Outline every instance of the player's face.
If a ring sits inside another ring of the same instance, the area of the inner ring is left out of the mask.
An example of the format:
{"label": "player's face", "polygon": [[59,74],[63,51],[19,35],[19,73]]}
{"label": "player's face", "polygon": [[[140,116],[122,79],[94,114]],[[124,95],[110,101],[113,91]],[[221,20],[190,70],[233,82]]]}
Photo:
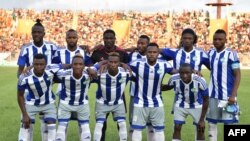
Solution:
{"label": "player's face", "polygon": [[108,48],[112,48],[115,44],[115,39],[116,41],[115,35],[111,33],[108,33],[104,34],[103,41],[104,39],[104,46]]}
{"label": "player's face", "polygon": [[181,38],[182,42],[182,46],[185,48],[188,47],[192,47],[194,42],[194,35],[187,33],[183,35],[182,36],[182,40]]}
{"label": "player's face", "polygon": [[137,48],[139,52],[143,54],[144,53],[145,53],[147,48],[148,42],[148,40],[143,38],[140,38],[137,43]]}
{"label": "player's face", "polygon": [[42,42],[45,35],[44,28],[40,26],[33,26],[32,31],[32,37],[34,42],[37,43]]}
{"label": "player's face", "polygon": [[45,59],[34,59],[33,64],[34,69],[34,73],[38,76],[42,76],[44,72],[46,66],[46,62]]}
{"label": "player's face", "polygon": [[77,33],[78,32],[69,32],[66,34],[66,38],[67,46],[70,47],[76,47],[77,45],[78,38]]}
{"label": "player's face", "polygon": [[111,71],[117,71],[118,69],[119,64],[120,66],[120,60],[118,56],[109,56],[108,61],[108,69]]}
{"label": "player's face", "polygon": [[214,33],[213,40],[213,44],[216,49],[220,49],[224,48],[226,41],[226,35],[222,33],[216,33],[215,35]]}
{"label": "player's face", "polygon": [[75,74],[82,74],[83,70],[85,66],[84,63],[83,58],[77,57],[78,58],[74,58],[72,62],[72,67],[74,75]]}
{"label": "player's face", "polygon": [[188,83],[192,80],[191,79],[192,72],[191,68],[187,67],[184,67],[179,70],[180,76],[183,82]]}
{"label": "player's face", "polygon": [[159,49],[155,46],[148,46],[147,49],[146,53],[147,59],[149,63],[153,63],[156,62],[157,59],[159,54]]}

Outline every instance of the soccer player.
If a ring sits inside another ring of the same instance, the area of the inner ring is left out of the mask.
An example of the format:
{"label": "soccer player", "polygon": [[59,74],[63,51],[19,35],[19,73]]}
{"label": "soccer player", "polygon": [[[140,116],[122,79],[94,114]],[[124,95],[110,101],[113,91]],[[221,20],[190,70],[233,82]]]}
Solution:
{"label": "soccer player", "polygon": [[66,139],[66,131],[68,123],[70,119],[71,115],[72,112],[76,112],[78,122],[79,122],[80,127],[81,131],[80,140],[83,141],[90,141],[91,139],[91,135],[89,127],[89,120],[90,112],[88,102],[88,95],[87,97],[90,82],[90,78],[88,74],[84,69],[85,68],[83,56],[80,54],[76,54],[72,59],[72,69],[64,70],[60,70],[57,72],[57,76],[60,81],[61,81],[62,85],[62,90],[60,94],[60,100],[58,110],[58,127],[56,140],[65,141]]}
{"label": "soccer player", "polygon": [[147,123],[150,122],[154,129],[154,140],[161,141],[165,140],[164,130],[165,124],[165,115],[161,93],[161,84],[166,72],[167,73],[171,74],[175,73],[175,72],[171,65],[167,61],[163,60],[157,59],[159,54],[159,46],[155,43],[150,43],[147,48],[146,58],[136,60],[129,64],[134,74],[135,80],[135,86],[136,90],[133,101],[134,105],[133,117],[132,124],[133,131],[132,136],[132,141],[142,141],[142,131],[146,126]]}
{"label": "soccer player", "polygon": [[[239,119],[238,114],[239,107],[237,101],[237,91],[240,84],[241,75],[240,70],[240,63],[239,58],[237,52],[233,50],[225,45],[227,40],[226,37],[227,36],[225,31],[219,28],[214,34],[213,39],[213,43],[214,47],[208,52],[210,62],[211,70],[209,89],[209,97],[210,95],[209,104],[209,109],[206,118],[208,122],[208,133],[210,141],[217,141],[217,122],[221,122],[225,124],[230,124],[237,123]],[[224,107],[227,110],[223,110]],[[231,112],[230,107],[232,110]]]}
{"label": "soccer player", "polygon": [[204,133],[205,129],[205,118],[208,107],[208,97],[209,99],[208,92],[208,87],[206,83],[205,79],[193,73],[191,65],[187,63],[185,63],[180,66],[179,73],[177,74],[172,75],[167,85],[163,85],[162,90],[167,90],[173,88],[174,88],[177,99],[175,104],[174,121],[174,130],[173,137],[172,141],[180,141],[181,139],[181,133],[182,125],[185,124],[185,120],[189,114],[193,119],[193,122],[197,128],[196,129],[195,133],[196,137],[196,141],[204,141],[205,139]]}
{"label": "soccer player", "polygon": [[[19,133],[19,141],[26,141],[31,140],[29,130],[32,126],[35,121],[35,115],[40,113],[40,112],[44,113],[44,120],[48,125],[48,136],[47,141],[54,141],[56,136],[56,108],[54,103],[55,101],[55,97],[52,91],[52,87],[53,79],[55,72],[60,69],[59,65],[48,65],[46,68],[46,59],[45,55],[41,54],[35,54],[33,62],[33,66],[34,68],[30,70],[28,74],[24,74],[20,75],[18,83],[18,103],[22,113],[22,127]],[[25,90],[27,90],[26,98],[24,98]]]}
{"label": "soccer player", "polygon": [[[94,63],[109,59],[108,58],[111,52],[115,52],[119,53],[120,58],[120,62],[123,63],[128,63],[128,55],[125,50],[122,49],[115,45],[116,38],[116,34],[115,34],[114,30],[110,29],[108,29],[104,31],[103,36],[104,45],[101,45],[97,47],[94,48],[96,48],[93,52],[91,56],[92,62]],[[101,141],[105,141],[105,134],[107,125],[107,121],[105,121],[103,127],[102,136]],[[124,104],[125,104],[126,104],[125,99],[125,95],[121,95],[123,96]],[[109,114],[110,113],[107,113],[107,119]],[[125,105],[125,109],[126,109],[126,105]]]}
{"label": "soccer player", "polygon": [[107,71],[100,74],[97,81],[98,87],[96,94],[96,122],[94,134],[94,141],[99,141],[101,140],[103,124],[107,119],[107,115],[108,113],[112,113],[115,121],[118,123],[119,129],[119,133],[120,141],[125,141],[127,140],[127,136],[126,119],[125,121],[126,114],[124,102],[123,97],[124,92],[127,82],[130,77],[130,74],[120,67],[120,58],[119,53],[114,52],[109,54],[107,67]]}
{"label": "soccer player", "polygon": [[[173,60],[173,65],[175,69],[179,70],[180,66],[184,63],[189,63],[191,66],[194,72],[198,74],[201,74],[202,65],[205,65],[208,69],[210,68],[209,64],[209,60],[207,54],[203,49],[195,47],[195,45],[197,41],[197,36],[193,29],[187,28],[183,30],[181,38],[181,47],[177,49],[165,48],[161,50],[162,55],[168,60]],[[175,96],[173,103],[172,110],[172,114],[174,111],[174,107],[176,99],[176,97]]]}
{"label": "soccer player", "polygon": [[[31,66],[33,62],[33,58],[36,54],[40,53],[46,55],[46,63],[51,65],[53,57],[57,49],[57,46],[54,44],[53,43],[44,41],[43,39],[45,35],[45,29],[40,20],[38,18],[36,22],[33,26],[31,35],[32,33],[33,42],[30,43],[23,46],[19,55],[18,62],[17,61],[18,69],[17,75],[19,78],[19,76],[23,71],[25,68]],[[41,131],[42,141],[47,141],[47,131],[48,133],[47,127],[43,119],[43,113],[40,113],[41,125]],[[33,129],[31,125],[30,132],[31,140],[33,140]]]}
{"label": "soccer player", "polygon": [[[137,43],[137,47],[136,51],[131,52],[129,55],[129,61],[130,63],[138,59],[146,58],[146,53],[147,47],[150,42],[150,38],[146,35],[141,35],[138,40]],[[129,114],[130,130],[129,135],[130,139],[132,139],[132,135],[133,129],[131,128],[133,113],[133,101],[134,93],[136,92],[135,87],[135,83],[132,81],[130,81],[130,97],[129,110]],[[147,123],[147,130],[148,128],[147,139],[149,141],[153,141],[153,128],[151,124],[149,123]]]}

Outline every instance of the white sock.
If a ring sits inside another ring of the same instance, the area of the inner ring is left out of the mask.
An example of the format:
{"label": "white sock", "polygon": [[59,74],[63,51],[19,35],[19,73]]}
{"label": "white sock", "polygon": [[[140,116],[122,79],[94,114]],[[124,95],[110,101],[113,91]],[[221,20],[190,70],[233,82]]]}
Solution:
{"label": "white sock", "polygon": [[94,134],[94,141],[100,141],[102,134],[103,123],[97,122],[95,127]]}
{"label": "white sock", "polygon": [[118,122],[119,128],[119,133],[120,141],[127,141],[127,133],[126,122],[124,121],[120,121],[122,122]]}
{"label": "white sock", "polygon": [[81,134],[82,132],[81,125],[78,121],[78,127],[79,137],[81,140]]}
{"label": "white sock", "polygon": [[59,124],[57,130],[56,136],[56,140],[61,141],[66,141],[66,132],[67,124],[69,123],[65,122],[59,122]]}
{"label": "white sock", "polygon": [[172,141],[180,141],[182,140],[176,139],[172,139]]}
{"label": "white sock", "polygon": [[48,126],[48,141],[55,141],[56,135],[56,124],[50,124],[46,125]]}
{"label": "white sock", "polygon": [[29,129],[24,129],[26,128],[21,127],[19,133],[18,141],[29,141]]}
{"label": "white sock", "polygon": [[81,136],[80,141],[91,141],[91,135],[89,127],[89,123],[85,123],[87,124],[81,124],[81,129],[82,133],[81,131]]}
{"label": "white sock", "polygon": [[206,141],[204,140],[195,140],[198,141]]}
{"label": "white sock", "polygon": [[142,131],[137,130],[133,130],[132,137],[132,141],[141,141],[142,139]]}
{"label": "white sock", "polygon": [[34,127],[33,129],[34,125],[35,124],[30,124],[30,127],[28,131],[29,133],[29,141],[33,141],[33,135]]}
{"label": "white sock", "polygon": [[44,120],[44,115],[38,115],[40,116],[40,120],[41,126],[40,125],[41,129],[41,135],[42,141],[48,141],[48,129],[47,124]]}
{"label": "white sock", "polygon": [[147,133],[148,131],[147,137],[147,141],[154,141],[154,129],[152,125],[148,125],[147,128]]}
{"label": "white sock", "polygon": [[212,123],[208,123],[208,133],[209,141],[217,141],[217,125]]}
{"label": "white sock", "polygon": [[165,141],[165,138],[164,131],[154,131],[154,140],[157,141]]}

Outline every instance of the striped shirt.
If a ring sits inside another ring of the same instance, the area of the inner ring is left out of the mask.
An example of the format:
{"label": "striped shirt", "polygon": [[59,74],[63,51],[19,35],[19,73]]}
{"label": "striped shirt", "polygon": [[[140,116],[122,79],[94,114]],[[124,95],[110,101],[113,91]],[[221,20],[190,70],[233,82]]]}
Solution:
{"label": "striped shirt", "polygon": [[97,82],[98,86],[96,94],[96,98],[97,102],[102,104],[109,105],[115,105],[123,103],[123,101],[122,96],[125,89],[127,83],[130,78],[129,73],[124,70],[123,68],[119,67],[119,71],[117,75],[115,76],[110,75],[108,72],[108,71],[103,73],[98,76],[98,78]]}
{"label": "striped shirt", "polygon": [[162,81],[165,75],[165,73],[171,73],[172,69],[173,69],[171,65],[167,61],[159,59],[157,61],[155,65],[153,66],[149,65],[146,58],[142,59],[139,59],[130,63],[130,66],[134,74],[133,74],[135,78],[135,90],[134,101],[134,106],[139,107],[162,107],[163,103],[161,94],[161,87]]}
{"label": "striped shirt", "polygon": [[21,49],[21,51],[18,60],[17,65],[22,66],[31,66],[33,62],[33,59],[35,55],[41,53],[39,54],[44,54],[46,56],[46,60],[47,64],[51,64],[54,56],[57,49],[57,46],[55,44],[48,42],[44,42],[42,46],[40,47],[35,46],[34,43],[30,43],[26,45],[24,45]]}
{"label": "striped shirt", "polygon": [[236,51],[234,51],[231,49],[227,47],[224,50],[218,53],[215,48],[211,49],[208,54],[209,56],[210,63],[211,69],[210,81],[209,88],[209,94],[211,98],[216,98],[220,100],[227,100],[231,95],[232,90],[233,90],[235,78],[233,73],[234,69],[240,69],[240,64],[239,57]]}
{"label": "striped shirt", "polygon": [[203,101],[202,97],[204,96],[208,96],[208,87],[206,83],[205,79],[195,74],[192,74],[191,76],[191,80],[188,84],[183,82],[180,77],[180,75],[179,73],[171,76],[168,83],[169,86],[174,86],[174,88],[175,94],[177,99],[176,100],[175,106],[177,107],[188,108],[201,108],[202,106]]}
{"label": "striped shirt", "polygon": [[54,103],[55,99],[55,96],[52,91],[52,86],[54,74],[60,69],[60,65],[59,65],[52,64],[47,66],[43,75],[44,76],[38,77],[36,76],[33,71],[35,69],[31,69],[29,74],[21,74],[19,78],[18,85],[18,91],[21,91],[27,89],[26,98],[24,99],[26,99],[25,103],[29,105],[37,105],[35,106],[43,105],[47,104]]}
{"label": "striped shirt", "polygon": [[202,65],[209,66],[209,61],[207,53],[202,49],[194,47],[193,46],[193,50],[189,52],[187,52],[183,49],[185,48],[176,49],[164,48],[162,51],[162,55],[169,60],[173,60],[173,65],[175,69],[179,70],[180,66],[184,63],[189,63],[194,70],[201,71]]}
{"label": "striped shirt", "polygon": [[73,75],[73,70],[71,69],[67,70],[60,70],[57,72],[57,76],[61,82],[62,84],[62,90],[60,96],[60,102],[71,105],[77,105],[88,104],[88,95],[87,97],[90,80],[89,76],[84,70],[81,77],[82,78],[76,79]]}
{"label": "striped shirt", "polygon": [[77,55],[78,53],[82,55],[84,59],[85,63],[85,65],[89,65],[92,64],[90,57],[86,54],[84,50],[79,47],[76,47],[78,48],[75,51],[71,51],[66,48],[61,48],[56,51],[55,56],[53,59],[53,63],[69,64],[73,63],[72,62],[72,60],[76,53]]}

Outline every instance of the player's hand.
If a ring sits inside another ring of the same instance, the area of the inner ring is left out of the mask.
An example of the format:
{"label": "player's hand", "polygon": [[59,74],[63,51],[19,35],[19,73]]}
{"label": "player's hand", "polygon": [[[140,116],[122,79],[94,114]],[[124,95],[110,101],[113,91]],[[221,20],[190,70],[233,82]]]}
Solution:
{"label": "player's hand", "polygon": [[202,77],[203,77],[202,73],[200,71],[194,70],[193,69],[193,73],[198,75]]}
{"label": "player's hand", "polygon": [[80,45],[79,47],[83,49],[85,51],[90,54],[91,51],[89,46],[87,45]]}
{"label": "player's hand", "polygon": [[232,95],[228,98],[228,104],[234,104],[236,102],[236,98]]}
{"label": "player's hand", "polygon": [[26,130],[27,129],[30,127],[31,121],[28,115],[26,114],[24,114],[22,120],[23,126]]}
{"label": "player's hand", "polygon": [[100,66],[99,72],[100,74],[106,72],[107,70],[107,64],[104,64]]}
{"label": "player's hand", "polygon": [[92,80],[96,78],[97,78],[97,74],[96,71],[90,68],[88,68],[87,71],[90,78],[90,80]]}
{"label": "player's hand", "polygon": [[132,75],[132,71],[130,67],[128,67],[130,66],[124,63],[121,63],[121,67],[125,69],[125,71],[129,71],[130,75],[131,77]]}
{"label": "player's hand", "polygon": [[22,72],[22,74],[28,75],[29,71],[34,67],[32,66],[28,66],[30,67],[26,67]]}

